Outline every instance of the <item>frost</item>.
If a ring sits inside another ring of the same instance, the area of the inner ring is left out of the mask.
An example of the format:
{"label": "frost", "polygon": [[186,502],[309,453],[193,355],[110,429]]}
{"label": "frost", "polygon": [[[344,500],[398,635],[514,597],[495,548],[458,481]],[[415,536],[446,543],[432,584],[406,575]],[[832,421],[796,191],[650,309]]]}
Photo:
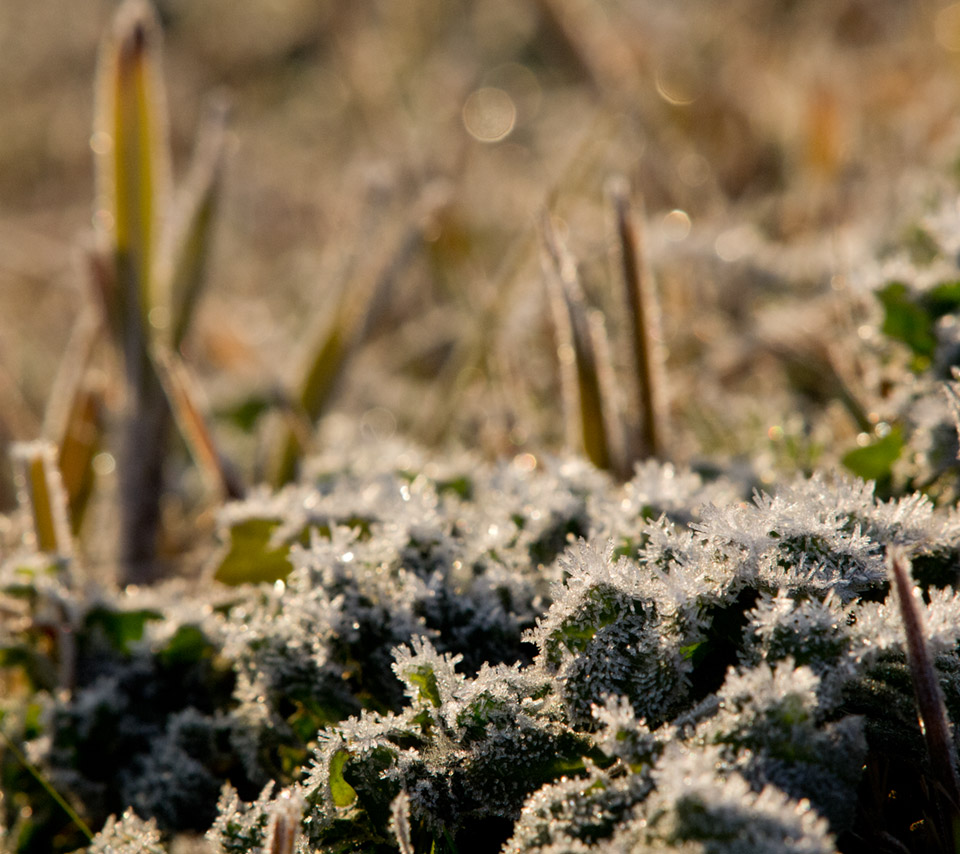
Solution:
{"label": "frost", "polygon": [[[736,548],[742,566],[741,573],[746,581],[755,578],[761,587],[770,592],[785,589],[822,598],[831,589],[845,602],[869,590],[879,588],[886,579],[880,544],[865,533],[865,523],[858,516],[868,516],[875,510],[869,486],[844,479],[829,485],[821,474],[783,488],[774,496],[759,492],[751,505],[705,508],[702,513],[703,521],[691,526],[714,541]],[[895,526],[897,513],[889,513],[884,521],[888,530]]]}
{"label": "frost", "polygon": [[686,672],[689,668],[680,651],[678,639],[659,618],[655,598],[656,586],[642,575],[637,565],[623,557],[614,563],[611,548],[602,553],[582,543],[560,562],[569,577],[554,590],[554,603],[529,637],[540,649],[540,664],[558,678],[572,724],[582,726],[592,722],[591,707],[608,694],[626,695],[638,711],[648,719],[661,721],[682,702],[687,688]]}
{"label": "frost", "polygon": [[789,658],[801,665],[807,665],[821,677],[837,664],[851,646],[846,623],[847,611],[831,590],[823,600],[809,599],[797,601],[787,591],[779,591],[776,595],[764,594],[750,615],[745,644],[745,657],[754,663],[765,660],[771,664]]}
{"label": "frost", "polygon": [[274,784],[270,783],[262,791],[256,801],[248,804],[241,801],[236,790],[228,784],[223,787],[217,804],[218,816],[205,836],[216,854],[245,854],[259,849],[264,844],[267,827],[273,810],[272,803]]}
{"label": "frost", "polygon": [[657,788],[644,804],[643,812],[647,820],[645,834],[648,842],[659,839],[671,845],[694,842],[700,842],[706,851],[724,854],[830,854],[836,850],[826,822],[803,800],[793,800],[771,784],[755,792],[746,780],[736,773],[721,777],[715,770],[721,758],[715,750],[692,751],[673,744],[665,752],[654,773]]}
{"label": "frost", "polygon": [[632,817],[634,806],[643,800],[653,788],[650,778],[637,775],[613,778],[596,769],[586,777],[561,780],[543,787],[526,801],[512,836],[502,854],[570,850],[596,851],[605,849],[622,823]]}
{"label": "frost", "polygon": [[824,724],[818,716],[823,710],[818,697],[819,677],[807,666],[796,667],[789,657],[773,667],[765,664],[741,672],[731,671],[717,695],[718,703],[715,714],[705,719],[697,728],[695,740],[701,744],[722,746],[721,755],[729,768],[735,768],[758,789],[768,783],[773,783],[792,797],[809,799],[836,829],[846,829],[852,820],[857,786],[866,752],[861,719],[850,717]]}
{"label": "frost", "polygon": [[[30,740],[29,755],[71,797],[104,817],[129,805],[164,832],[203,831],[218,854],[259,854],[267,845],[293,850],[440,850],[481,837],[508,852],[821,852],[852,827],[863,767],[872,753],[923,757],[899,614],[889,599],[882,555],[891,544],[908,548],[922,592],[926,630],[950,716],[960,718],[960,601],[955,591],[960,514],[940,511],[920,494],[880,502],[871,484],[840,476],[797,479],[745,502],[738,484],[648,461],[622,486],[581,463],[546,459],[532,471],[515,463],[430,466],[418,455],[409,471],[373,455],[339,465],[275,496],[260,494],[225,511],[228,520],[273,518],[272,535],[290,569],[279,582],[212,587],[210,601],[200,602],[183,586],[83,596],[49,568],[2,565],[3,640],[15,650],[36,629],[78,637],[75,689],[49,695],[46,729]],[[105,777],[89,756],[115,756]],[[32,675],[56,685],[55,668]]]}
{"label": "frost", "polygon": [[607,696],[603,706],[593,706],[592,711],[594,718],[601,724],[601,729],[596,736],[597,745],[609,756],[619,758],[635,771],[651,764],[660,751],[661,747],[657,740],[650,732],[643,720],[637,720],[633,709],[627,698]]}
{"label": "frost", "polygon": [[456,697],[457,690],[464,680],[463,676],[455,672],[455,666],[462,660],[462,656],[439,655],[427,639],[415,636],[411,641],[411,648],[401,646],[394,650],[395,663],[393,667],[394,671],[404,684],[406,696],[416,703],[427,703],[437,708]]}
{"label": "frost", "polygon": [[89,850],[90,854],[165,854],[166,849],[161,843],[161,837],[154,821],[145,821],[139,818],[133,810],[127,809],[118,821],[114,815],[109,817],[101,830],[90,844]]}

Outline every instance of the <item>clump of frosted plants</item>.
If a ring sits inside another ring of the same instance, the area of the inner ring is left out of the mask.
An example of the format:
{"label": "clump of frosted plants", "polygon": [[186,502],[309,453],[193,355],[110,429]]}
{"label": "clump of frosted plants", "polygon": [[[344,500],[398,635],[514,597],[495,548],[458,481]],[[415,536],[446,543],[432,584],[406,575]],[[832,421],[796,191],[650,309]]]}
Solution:
{"label": "clump of frosted plants", "polygon": [[[960,602],[944,574],[956,565],[958,520],[917,495],[885,503],[857,479],[817,475],[745,501],[743,486],[648,462],[624,485],[582,463],[545,459],[532,470],[527,458],[488,467],[465,455],[434,463],[407,448],[393,455],[337,454],[299,485],[227,506],[222,515],[224,548],[210,571],[222,579],[197,598],[181,585],[89,595],[61,567],[16,554],[0,570],[5,596],[19,598],[23,619],[3,623],[4,655],[36,648],[39,629],[53,620],[61,641],[27,671],[36,684],[39,716],[11,715],[4,722],[45,778],[102,831],[96,845],[121,847],[132,833],[161,850],[180,832],[205,833],[209,851],[253,854],[279,833],[309,851],[843,851],[882,832],[935,848],[939,831],[936,799],[910,796],[883,822],[875,817],[890,789],[877,788],[875,768],[896,767],[900,791],[931,791],[934,783],[917,717],[900,612],[891,594],[885,552],[906,547],[927,600],[917,600],[947,711],[960,717]],[[23,783],[50,835],[70,825],[35,784]],[[4,805],[6,822],[19,832],[25,822]]]}

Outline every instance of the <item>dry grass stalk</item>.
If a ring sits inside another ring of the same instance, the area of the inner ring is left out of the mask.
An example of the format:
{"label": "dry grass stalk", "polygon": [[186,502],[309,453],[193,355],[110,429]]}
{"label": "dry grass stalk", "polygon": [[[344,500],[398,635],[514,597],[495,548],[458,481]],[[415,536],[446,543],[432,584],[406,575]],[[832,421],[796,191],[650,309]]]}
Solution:
{"label": "dry grass stalk", "polygon": [[223,97],[217,97],[210,100],[201,123],[190,172],[178,198],[174,218],[165,234],[164,250],[158,255],[157,276],[162,305],[168,306],[169,342],[174,351],[179,349],[187,333],[204,284],[212,230],[221,193],[228,105]]}
{"label": "dry grass stalk", "polygon": [[947,826],[956,826],[960,817],[960,780],[957,773],[954,748],[950,727],[939,682],[925,635],[922,616],[917,602],[918,594],[913,585],[907,560],[900,549],[889,549],[888,563],[904,629],[907,657],[917,703],[918,714],[934,778],[949,803],[950,815]]}
{"label": "dry grass stalk", "polygon": [[579,447],[597,467],[621,473],[624,464],[617,456],[615,441],[618,414],[609,395],[605,393],[612,383],[612,366],[601,363],[601,357],[609,355],[609,348],[598,348],[596,337],[598,322],[592,322],[574,260],[550,221],[549,215],[542,218],[542,233],[545,252],[544,269],[557,338],[557,350],[561,365],[561,378],[566,416],[566,433],[570,447]]}
{"label": "dry grass stalk", "polygon": [[11,445],[10,454],[14,469],[19,502],[31,521],[37,551],[63,558],[70,556],[74,552],[68,517],[67,495],[63,487],[57,463],[57,448],[52,442],[39,440],[31,442],[18,442]]}
{"label": "dry grass stalk", "polygon": [[195,461],[208,482],[221,498],[237,500],[244,498],[245,489],[235,469],[220,451],[209,426],[208,408],[187,367],[174,351],[161,347],[157,347],[152,351],[159,375],[180,431]]}
{"label": "dry grass stalk", "polygon": [[633,371],[634,404],[637,412],[636,428],[630,439],[632,458],[655,457],[662,458],[665,454],[665,362],[660,329],[660,313],[655,284],[644,250],[641,230],[631,206],[628,186],[623,179],[614,179],[609,183],[608,190],[615,213],[620,262],[627,306]]}
{"label": "dry grass stalk", "polygon": [[[159,500],[162,486],[162,466],[169,430],[169,408],[149,354],[150,313],[156,296],[153,271],[161,226],[169,195],[170,171],[164,90],[160,69],[160,33],[155,14],[147,2],[128,0],[116,14],[113,31],[103,46],[98,75],[98,99],[93,146],[97,156],[97,220],[102,243],[109,247],[113,264],[95,263],[99,289],[113,289],[105,294],[108,320],[118,333],[127,378],[128,408],[122,445],[120,476],[121,526],[120,561],[121,582],[144,582],[152,577],[160,514]],[[113,266],[108,274],[98,269]]]}
{"label": "dry grass stalk", "polygon": [[300,828],[304,805],[302,799],[297,795],[292,794],[288,791],[284,791],[270,807],[263,848],[264,854],[294,854],[300,835]]}

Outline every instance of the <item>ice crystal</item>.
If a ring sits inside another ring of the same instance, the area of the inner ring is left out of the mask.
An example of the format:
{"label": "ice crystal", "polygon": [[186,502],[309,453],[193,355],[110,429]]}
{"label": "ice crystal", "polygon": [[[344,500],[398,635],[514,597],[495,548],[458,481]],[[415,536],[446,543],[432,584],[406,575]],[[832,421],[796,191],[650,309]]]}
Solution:
{"label": "ice crystal", "polygon": [[569,577],[555,589],[555,602],[528,637],[539,647],[541,664],[557,677],[572,723],[583,726],[592,722],[591,707],[608,694],[626,695],[640,713],[651,720],[661,721],[682,702],[687,688],[688,663],[681,654],[678,639],[659,618],[653,583],[644,577],[636,564],[624,558],[613,562],[611,548],[602,553],[582,543],[560,563]]}
{"label": "ice crystal", "polygon": [[722,758],[757,787],[772,783],[793,797],[809,799],[836,829],[845,829],[852,820],[856,788],[866,751],[861,721],[853,716],[823,724],[820,716],[824,711],[818,695],[819,677],[807,666],[796,667],[789,657],[774,667],[764,664],[742,672],[730,671],[717,695],[718,703],[715,714],[704,720],[697,729],[695,740],[708,745],[723,745]]}
{"label": "ice crystal", "polygon": [[823,600],[812,599],[796,600],[788,591],[780,590],[774,596],[764,592],[751,614],[745,641],[745,658],[754,663],[764,661],[774,663],[790,658],[800,665],[807,665],[821,676],[837,664],[851,644],[846,624],[847,612],[831,590]]}
{"label": "ice crystal", "polygon": [[463,676],[455,672],[456,665],[462,660],[462,656],[439,655],[427,639],[415,636],[411,641],[411,648],[400,646],[394,650],[395,663],[393,667],[395,673],[404,684],[407,697],[417,704],[426,703],[438,708],[456,697],[458,687],[464,680]]}
{"label": "ice crystal", "polygon": [[145,821],[139,818],[132,809],[127,809],[118,820],[114,815],[109,817],[101,830],[90,844],[89,850],[90,854],[165,854],[165,849],[161,843],[161,836],[153,820]]}
{"label": "ice crystal", "polygon": [[644,804],[643,810],[646,820],[645,834],[649,840],[659,839],[669,844],[700,842],[704,851],[715,854],[833,854],[835,845],[826,823],[804,800],[793,800],[774,786],[768,785],[756,792],[740,774],[718,775],[719,754],[712,750],[694,751],[674,744],[667,749],[654,772],[656,789]]}
{"label": "ice crystal", "polygon": [[634,806],[642,801],[654,787],[648,776],[634,775],[613,777],[595,768],[587,777],[560,780],[544,786],[528,799],[515,826],[513,835],[503,850],[503,854],[567,850],[604,851],[604,843],[609,842],[622,823],[632,817]]}
{"label": "ice crystal", "polygon": [[[784,487],[774,496],[758,492],[752,504],[722,507],[710,506],[702,511],[703,521],[692,526],[717,543],[734,549],[741,563],[741,572],[746,580],[756,579],[761,588],[770,591],[787,589],[821,598],[833,589],[843,602],[883,585],[886,578],[880,543],[867,534],[861,516],[873,517],[875,509],[868,487],[845,479],[829,485],[822,475]],[[878,514],[876,525],[880,534],[896,526],[896,513]]]}
{"label": "ice crystal", "polygon": [[206,838],[213,847],[215,854],[244,854],[262,849],[273,810],[273,797],[274,783],[269,783],[253,803],[244,803],[234,788],[228,784],[224,785],[217,804],[217,817],[206,834]]}
{"label": "ice crystal", "polygon": [[602,729],[597,733],[596,740],[598,746],[609,756],[619,758],[634,770],[639,770],[645,766],[651,764],[660,751],[661,746],[651,733],[643,720],[638,720],[630,703],[625,697],[616,697],[608,696],[602,706],[594,705],[592,709],[593,716],[601,725]]}

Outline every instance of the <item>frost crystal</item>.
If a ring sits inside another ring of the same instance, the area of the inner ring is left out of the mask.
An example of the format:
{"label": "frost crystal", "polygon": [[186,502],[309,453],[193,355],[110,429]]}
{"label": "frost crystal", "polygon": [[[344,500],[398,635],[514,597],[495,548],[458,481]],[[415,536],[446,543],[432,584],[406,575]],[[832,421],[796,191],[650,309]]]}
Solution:
{"label": "frost crystal", "polygon": [[670,844],[700,842],[706,851],[724,854],[830,854],[836,850],[825,821],[803,800],[792,800],[774,786],[765,786],[757,793],[741,775],[718,776],[716,769],[721,758],[715,751],[690,751],[676,745],[668,748],[654,772],[657,788],[644,804],[643,812],[648,822],[646,833],[650,839],[660,839]]}
{"label": "frost crystal", "polygon": [[165,854],[165,850],[161,842],[161,837],[154,821],[143,821],[132,810],[127,809],[118,821],[114,815],[109,817],[104,826],[91,843],[89,849],[90,854]]}

